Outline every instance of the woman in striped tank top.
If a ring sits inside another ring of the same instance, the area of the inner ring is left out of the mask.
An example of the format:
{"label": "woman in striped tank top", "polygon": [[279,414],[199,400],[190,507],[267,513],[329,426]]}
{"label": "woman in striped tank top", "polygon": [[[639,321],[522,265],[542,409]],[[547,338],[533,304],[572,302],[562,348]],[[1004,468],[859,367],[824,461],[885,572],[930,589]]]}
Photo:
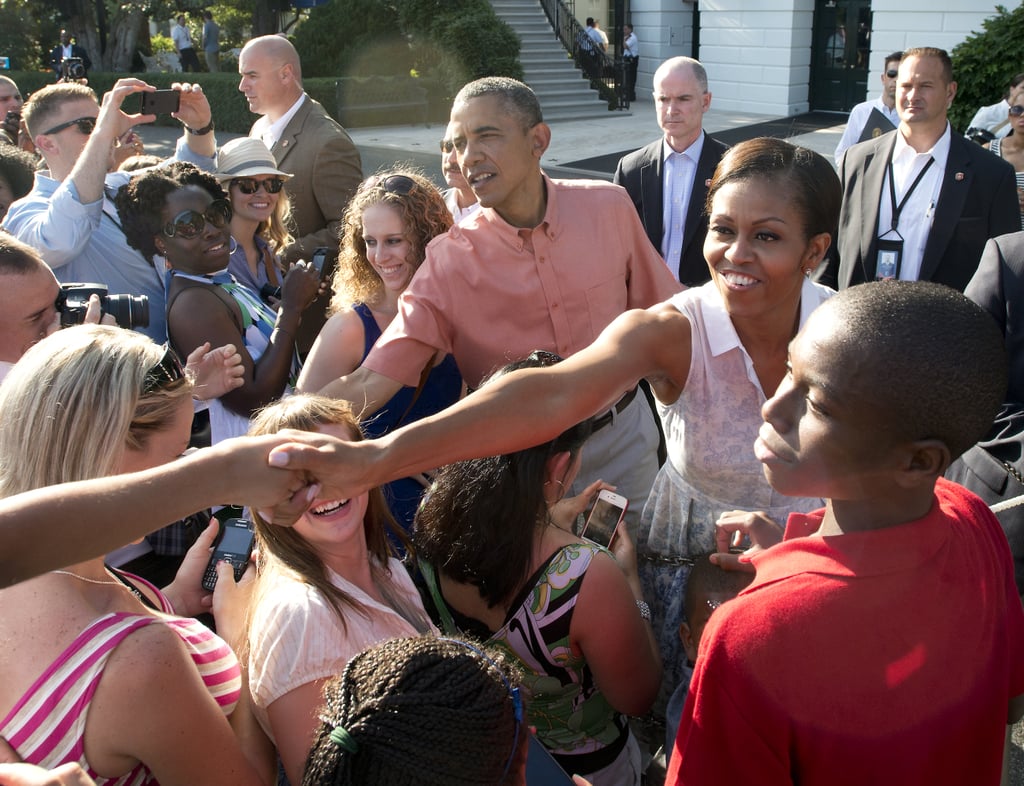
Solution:
{"label": "woman in striped tank top", "polygon": [[[99,558],[84,561],[0,591],[0,734],[25,761],[49,768],[76,761],[100,784],[181,784],[258,784],[261,780],[246,758],[227,718],[238,698],[241,686],[239,664],[228,644],[193,619],[174,615],[195,613],[201,606],[200,553],[166,594],[140,580],[112,570]],[[79,326],[57,332],[28,351],[0,387],[0,498],[44,486],[150,468],[176,458],[187,447],[192,416],[191,385],[174,355],[138,333],[107,326]],[[221,582],[215,603],[222,632],[229,640],[238,633],[241,614],[220,614],[244,606],[244,594],[231,582]]]}

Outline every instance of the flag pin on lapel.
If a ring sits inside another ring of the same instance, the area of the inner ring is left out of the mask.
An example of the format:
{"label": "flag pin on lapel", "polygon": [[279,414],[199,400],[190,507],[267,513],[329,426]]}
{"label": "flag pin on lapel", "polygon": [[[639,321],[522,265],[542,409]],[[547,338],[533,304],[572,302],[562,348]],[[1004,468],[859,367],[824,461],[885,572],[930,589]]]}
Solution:
{"label": "flag pin on lapel", "polygon": [[963,172],[956,172],[954,176],[955,181],[963,181],[965,176]]}
{"label": "flag pin on lapel", "polygon": [[[287,147],[289,143],[289,141],[284,139],[281,143],[282,148],[283,147]],[[959,178],[957,179],[962,179],[962,174],[958,173],[959,174]]]}

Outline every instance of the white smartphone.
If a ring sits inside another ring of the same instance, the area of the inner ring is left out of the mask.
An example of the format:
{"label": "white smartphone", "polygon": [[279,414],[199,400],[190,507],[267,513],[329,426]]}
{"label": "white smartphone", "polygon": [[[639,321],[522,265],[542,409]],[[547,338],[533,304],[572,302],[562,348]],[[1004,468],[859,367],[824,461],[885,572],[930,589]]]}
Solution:
{"label": "white smartphone", "polygon": [[607,490],[601,490],[581,534],[602,546],[608,548],[615,536],[617,526],[623,518],[628,506],[628,500],[623,496]]}

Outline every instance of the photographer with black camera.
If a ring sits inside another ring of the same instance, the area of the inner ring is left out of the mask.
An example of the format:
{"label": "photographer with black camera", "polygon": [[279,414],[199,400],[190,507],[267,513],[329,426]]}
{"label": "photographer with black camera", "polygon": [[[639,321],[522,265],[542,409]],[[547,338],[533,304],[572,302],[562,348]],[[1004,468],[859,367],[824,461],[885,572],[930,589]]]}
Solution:
{"label": "photographer with black camera", "polygon": [[85,49],[77,44],[73,44],[70,32],[66,30],[60,30],[60,43],[51,51],[50,66],[55,73],[58,81],[74,81],[86,79],[88,71],[93,66]]}
{"label": "photographer with black camera", "polygon": [[[63,321],[58,314],[58,302],[63,293],[52,272],[32,248],[0,231],[0,381],[30,346],[57,330]],[[86,295],[77,318],[79,322],[100,323],[102,314],[100,298]],[[103,319],[104,323],[113,324],[112,317]]]}
{"label": "photographer with black camera", "polygon": [[[108,286],[110,293],[149,297],[149,327],[135,326],[161,344],[167,338],[162,266],[160,271],[127,244],[113,201],[118,189],[129,181],[131,173],[108,172],[116,141],[140,123],[153,122],[155,114],[128,114],[121,106],[137,105],[139,93],[150,95],[156,89],[137,78],[120,79],[98,106],[94,90],[79,83],[59,83],[38,89],[24,105],[24,121],[49,171],[36,172],[34,188],[27,196],[12,203],[2,225],[20,240],[36,249],[61,282],[94,282]],[[199,86],[176,84],[180,107],[171,114],[185,124],[185,133],[179,142],[174,158],[188,161],[211,171],[214,167],[215,142],[210,104]]]}
{"label": "photographer with black camera", "polygon": [[13,145],[17,145],[23,100],[20,90],[14,81],[5,76],[0,76],[0,142],[6,142]]}

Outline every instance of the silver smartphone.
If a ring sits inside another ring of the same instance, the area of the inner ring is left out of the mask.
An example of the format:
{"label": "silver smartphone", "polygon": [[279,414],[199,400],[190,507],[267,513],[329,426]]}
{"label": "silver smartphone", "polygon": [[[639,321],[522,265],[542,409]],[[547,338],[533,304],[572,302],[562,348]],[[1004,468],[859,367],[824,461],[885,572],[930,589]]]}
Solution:
{"label": "silver smartphone", "polygon": [[623,496],[607,490],[601,490],[594,506],[581,533],[585,537],[604,547],[609,548],[614,538],[619,523],[623,518],[628,506],[628,500]]}

